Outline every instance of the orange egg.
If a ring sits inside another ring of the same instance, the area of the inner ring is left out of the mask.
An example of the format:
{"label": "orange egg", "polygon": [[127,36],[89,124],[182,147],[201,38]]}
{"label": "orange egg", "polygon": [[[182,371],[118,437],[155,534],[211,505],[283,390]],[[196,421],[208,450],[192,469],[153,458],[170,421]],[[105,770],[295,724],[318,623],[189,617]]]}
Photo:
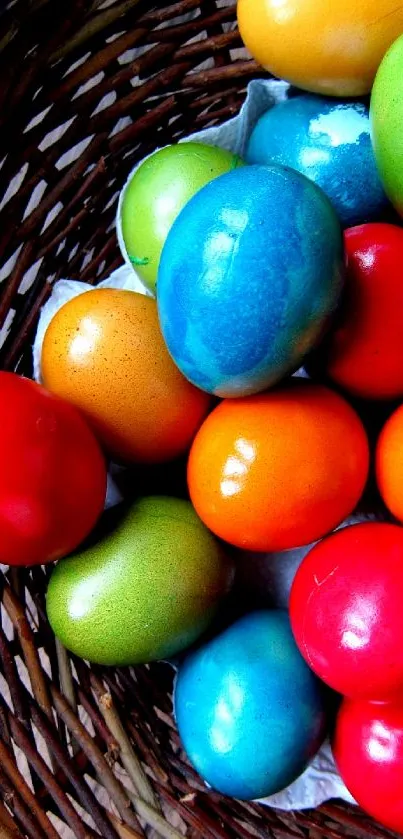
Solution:
{"label": "orange egg", "polygon": [[304,89],[324,94],[339,96],[357,96],[369,93],[378,67],[386,51],[403,30],[403,4],[393,0],[315,0],[238,0],[238,22],[242,38],[256,60],[272,73]]}
{"label": "orange egg", "polygon": [[247,398],[223,401],[206,419],[195,438],[190,454],[188,468],[188,482],[191,499],[199,516],[214,533],[238,547],[256,551],[279,551],[313,542],[337,526],[356,506],[364,489],[368,472],[369,454],[367,437],[359,417],[343,398],[326,387],[295,380],[291,384],[267,393]]}
{"label": "orange egg", "polygon": [[209,396],[189,383],[177,369],[165,346],[160,329],[155,301],[135,292],[110,289],[97,289],[82,294],[66,303],[53,318],[45,334],[42,351],[41,366],[43,383],[48,389],[73,403],[83,411],[101,441],[111,454],[125,461],[161,462],[174,458],[187,450],[209,407]]}
{"label": "orange egg", "polygon": [[403,522],[403,404],[393,413],[384,426],[379,437],[376,450],[376,475],[379,491],[386,505],[395,517]]}

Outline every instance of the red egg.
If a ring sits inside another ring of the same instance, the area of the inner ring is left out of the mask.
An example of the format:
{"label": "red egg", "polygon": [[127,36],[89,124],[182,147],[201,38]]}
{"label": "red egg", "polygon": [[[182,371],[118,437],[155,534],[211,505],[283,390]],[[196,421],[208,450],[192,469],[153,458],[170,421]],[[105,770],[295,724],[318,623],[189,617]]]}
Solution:
{"label": "red egg", "polygon": [[343,780],[353,796],[363,809],[374,818],[390,829],[403,833],[403,702],[387,704],[372,703],[367,700],[343,700],[336,724],[333,746],[334,757]]}
{"label": "red egg", "polygon": [[12,373],[0,372],[0,562],[15,566],[30,566],[57,560],[73,551],[89,534],[95,525],[104,507],[107,478],[104,459],[94,435],[77,409],[34,382]]}
{"label": "red egg", "polygon": [[403,396],[403,290],[402,273],[403,251],[403,230],[398,226],[382,223],[371,223],[352,228],[345,232],[345,243],[348,265],[345,299],[338,320],[326,341],[326,349],[321,346],[318,356],[318,364],[324,364],[327,374],[339,385],[357,396],[372,399],[395,399]]}
{"label": "red egg", "polygon": [[347,696],[377,700],[390,698],[403,689],[403,529],[393,524],[381,523],[363,523],[340,530],[318,544],[307,555],[297,572],[291,592],[290,613],[293,632],[301,652],[315,673],[333,689]]}

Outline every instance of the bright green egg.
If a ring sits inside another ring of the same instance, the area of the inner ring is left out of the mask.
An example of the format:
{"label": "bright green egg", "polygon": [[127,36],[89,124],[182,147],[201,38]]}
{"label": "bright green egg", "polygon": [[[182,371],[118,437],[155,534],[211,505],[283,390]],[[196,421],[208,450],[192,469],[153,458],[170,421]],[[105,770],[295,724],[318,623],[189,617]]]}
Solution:
{"label": "bright green egg", "polygon": [[238,156],[221,148],[193,142],[171,145],[158,151],[145,160],[136,171],[124,191],[121,210],[121,228],[126,250],[135,270],[149,289],[154,293],[161,252],[169,231],[180,211],[194,194],[209,182],[220,175],[240,166],[242,162]]}
{"label": "bright green egg", "polygon": [[233,567],[218,543],[199,519],[188,501],[166,497],[149,497],[136,501],[118,528],[102,541],[83,552],[59,562],[51,577],[47,594],[47,614],[54,633],[67,648],[79,656],[95,663],[110,665],[125,665],[169,658],[189,646],[206,630],[217,611],[221,598],[229,591],[233,577]]}
{"label": "bright green egg", "polygon": [[386,193],[400,215],[403,216],[403,34],[394,43],[385,56],[378,70],[372,91],[370,112],[372,141],[377,165]]}

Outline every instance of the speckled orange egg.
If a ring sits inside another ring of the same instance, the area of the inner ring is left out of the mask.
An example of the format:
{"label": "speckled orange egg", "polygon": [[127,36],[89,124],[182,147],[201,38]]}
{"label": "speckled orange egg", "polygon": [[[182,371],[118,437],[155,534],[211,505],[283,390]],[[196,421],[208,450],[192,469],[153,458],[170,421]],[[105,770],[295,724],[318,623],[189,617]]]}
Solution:
{"label": "speckled orange egg", "polygon": [[111,289],[97,289],[81,294],[62,306],[49,324],[42,347],[41,368],[43,382],[48,389],[70,401],[83,411],[101,441],[110,454],[124,461],[161,462],[172,459],[186,451],[209,408],[209,396],[189,383],[175,366],[165,346],[160,329],[155,301],[135,292]]}

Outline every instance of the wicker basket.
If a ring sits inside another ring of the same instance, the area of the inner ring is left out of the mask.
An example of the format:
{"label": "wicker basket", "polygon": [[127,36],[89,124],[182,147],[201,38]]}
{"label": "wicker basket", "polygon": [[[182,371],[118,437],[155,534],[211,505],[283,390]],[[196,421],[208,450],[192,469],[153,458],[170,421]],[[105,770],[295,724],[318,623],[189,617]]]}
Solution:
{"label": "wicker basket", "polygon": [[[2,0],[0,15],[0,179],[0,367],[30,374],[30,350],[38,314],[54,281],[63,275],[96,283],[120,264],[113,223],[119,189],[135,162],[158,145],[169,143],[196,129],[221,122],[240,110],[248,80],[264,73],[242,50],[233,0],[181,0],[175,4],[131,0]],[[390,836],[355,809],[333,802],[314,812],[287,814],[224,798],[207,790],[183,756],[171,714],[172,671],[166,665],[121,669],[91,668],[67,654],[54,638],[45,618],[44,599],[47,571],[42,568],[2,574],[2,605],[0,636],[0,839],[75,837],[82,839],[100,834],[105,839],[128,839],[152,835],[175,839],[181,836],[214,838],[293,837]]]}

